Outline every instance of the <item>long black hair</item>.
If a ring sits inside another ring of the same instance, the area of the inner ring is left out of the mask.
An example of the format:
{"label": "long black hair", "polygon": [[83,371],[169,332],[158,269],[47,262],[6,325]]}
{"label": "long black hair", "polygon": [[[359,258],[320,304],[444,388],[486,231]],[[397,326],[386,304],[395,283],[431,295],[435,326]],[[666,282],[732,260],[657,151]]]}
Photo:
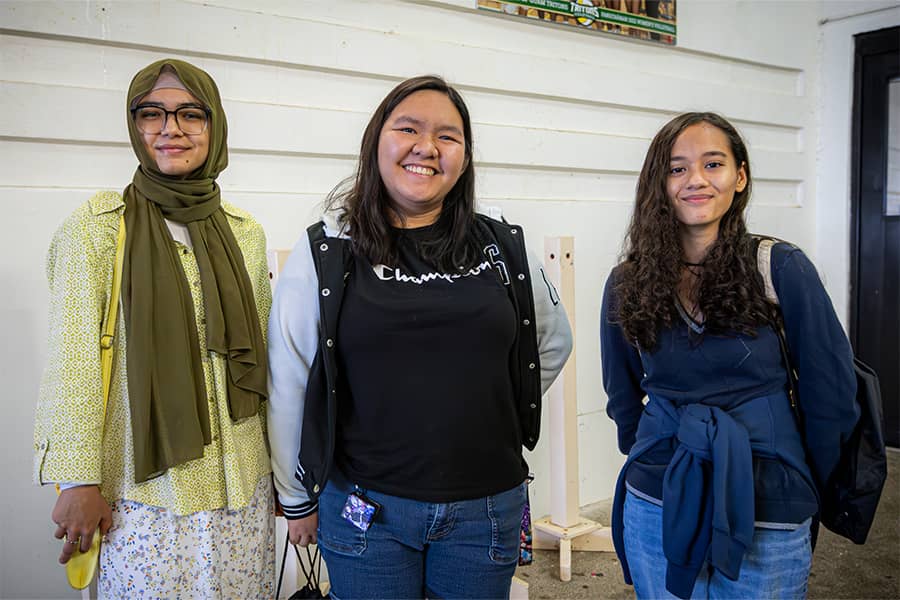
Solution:
{"label": "long black hair", "polygon": [[433,235],[418,244],[423,259],[446,272],[469,268],[477,263],[481,254],[476,234],[475,219],[475,179],[473,155],[474,145],[469,111],[459,92],[438,76],[426,75],[405,80],[392,89],[373,113],[363,135],[356,174],[341,183],[330,192],[325,206],[339,211],[342,222],[346,224],[356,253],[365,257],[373,264],[393,264],[396,259],[397,232],[390,224],[398,216],[380,175],[378,160],[378,147],[381,130],[395,108],[407,97],[416,92],[427,90],[437,91],[446,95],[458,111],[462,121],[465,140],[465,167],[457,182],[444,199],[441,212],[434,226]]}

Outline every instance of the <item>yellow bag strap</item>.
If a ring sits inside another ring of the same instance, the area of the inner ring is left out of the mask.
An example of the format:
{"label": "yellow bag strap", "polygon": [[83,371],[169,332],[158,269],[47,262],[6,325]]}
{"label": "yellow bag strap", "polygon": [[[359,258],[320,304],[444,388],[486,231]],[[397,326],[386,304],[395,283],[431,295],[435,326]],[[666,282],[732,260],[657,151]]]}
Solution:
{"label": "yellow bag strap", "polygon": [[[101,444],[105,425],[106,413],[110,390],[114,352],[115,333],[118,315],[118,307],[121,294],[121,279],[123,266],[126,232],[123,214],[119,221],[115,260],[111,290],[107,314],[100,340],[101,356],[101,368],[103,391],[103,417],[101,423]],[[61,492],[60,484],[55,485],[57,494]]]}
{"label": "yellow bag strap", "polygon": [[111,379],[114,350],[115,333],[118,315],[118,309],[121,292],[121,279],[123,266],[126,232],[123,214],[119,222],[115,261],[111,290],[106,321],[100,338],[101,356],[101,367],[103,387],[103,421],[105,422],[106,412],[111,384]]}

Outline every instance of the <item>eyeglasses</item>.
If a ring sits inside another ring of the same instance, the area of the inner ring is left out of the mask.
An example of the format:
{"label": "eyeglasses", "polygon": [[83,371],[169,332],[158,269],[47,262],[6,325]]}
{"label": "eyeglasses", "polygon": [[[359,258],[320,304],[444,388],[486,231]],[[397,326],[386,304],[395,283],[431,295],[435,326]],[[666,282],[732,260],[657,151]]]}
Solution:
{"label": "eyeglasses", "polygon": [[186,135],[197,135],[203,133],[208,125],[210,112],[206,107],[192,106],[182,106],[173,111],[166,110],[158,105],[140,105],[131,109],[132,116],[138,129],[144,134],[160,134],[166,127],[169,115],[173,115],[179,129]]}

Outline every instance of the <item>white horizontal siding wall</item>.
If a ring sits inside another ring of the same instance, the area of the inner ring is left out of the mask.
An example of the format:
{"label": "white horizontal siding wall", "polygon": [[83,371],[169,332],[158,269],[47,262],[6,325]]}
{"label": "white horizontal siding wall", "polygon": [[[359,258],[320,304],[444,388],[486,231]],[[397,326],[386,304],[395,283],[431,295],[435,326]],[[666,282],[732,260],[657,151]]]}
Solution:
{"label": "white horizontal siding wall", "polygon": [[[614,425],[605,417],[597,338],[599,303],[606,276],[617,259],[633,199],[634,184],[651,136],[676,112],[715,109],[735,122],[750,144],[756,192],[750,217],[754,229],[790,239],[811,250],[815,247],[815,91],[818,3],[713,2],[678,0],[679,46],[671,48],[473,11],[474,1],[414,2],[389,1],[293,2],[220,0],[147,2],[2,1],[0,9],[0,202],[8,224],[0,245],[0,259],[7,284],[0,306],[5,337],[3,382],[10,418],[4,420],[6,493],[0,501],[3,514],[0,597],[65,595],[64,577],[53,568],[58,544],[50,541],[49,515],[52,492],[29,488],[32,408],[44,359],[46,296],[44,255],[52,233],[65,216],[98,189],[123,189],[137,164],[126,139],[124,94],[135,71],[165,55],[184,58],[208,70],[220,86],[229,120],[230,165],[220,179],[225,197],[254,213],[266,228],[271,248],[290,248],[317,214],[317,204],[338,181],[352,172],[364,124],[383,95],[402,78],[425,73],[439,73],[458,86],[468,101],[474,121],[479,199],[525,227],[529,245],[540,254],[544,236],[574,235],[577,255],[576,302],[581,503],[609,497],[621,458],[616,449]],[[538,476],[532,497],[536,516],[549,510],[547,439],[528,458]]]}

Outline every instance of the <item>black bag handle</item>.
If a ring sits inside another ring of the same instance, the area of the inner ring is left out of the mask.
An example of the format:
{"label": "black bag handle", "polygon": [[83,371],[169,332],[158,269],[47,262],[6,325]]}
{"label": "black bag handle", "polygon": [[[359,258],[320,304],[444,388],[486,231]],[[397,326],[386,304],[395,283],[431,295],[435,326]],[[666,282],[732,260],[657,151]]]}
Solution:
{"label": "black bag handle", "polygon": [[[305,584],[290,597],[293,598],[324,598],[321,592],[320,584],[321,570],[321,556],[317,545],[314,553],[311,554],[308,546],[305,548],[308,562],[309,562],[309,572],[307,570],[298,548],[294,545],[294,551],[302,572],[306,580]],[[286,561],[290,544],[289,536],[289,532],[286,532],[281,568],[279,574],[275,598],[279,598],[282,586]]]}

